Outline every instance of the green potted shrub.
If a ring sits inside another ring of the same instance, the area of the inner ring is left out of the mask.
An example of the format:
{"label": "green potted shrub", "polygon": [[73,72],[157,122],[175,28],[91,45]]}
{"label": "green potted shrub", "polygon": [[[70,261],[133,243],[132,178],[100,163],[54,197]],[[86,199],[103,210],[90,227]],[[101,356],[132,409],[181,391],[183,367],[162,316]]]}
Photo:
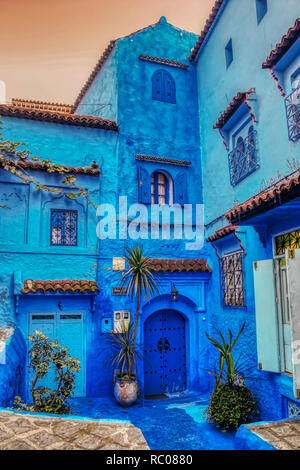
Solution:
{"label": "green potted shrub", "polygon": [[137,366],[138,359],[143,358],[139,351],[140,346],[136,343],[139,319],[139,313],[141,300],[146,298],[150,299],[155,293],[159,293],[154,273],[152,271],[149,257],[143,255],[143,248],[137,246],[131,249],[129,247],[126,251],[125,257],[129,268],[123,273],[121,281],[122,287],[126,287],[127,294],[131,299],[136,301],[136,307],[134,323],[130,323],[128,327],[119,332],[115,331],[108,333],[109,344],[113,351],[113,354],[107,362],[114,367],[118,367],[117,372],[114,377],[114,394],[118,403],[124,406],[128,406],[132,404],[136,401],[138,395]]}
{"label": "green potted shrub", "polygon": [[206,334],[207,337],[219,352],[219,362],[213,373],[216,379],[215,386],[211,395],[209,405],[205,413],[207,421],[211,423],[215,423],[224,430],[232,430],[237,429],[240,425],[248,422],[250,418],[257,413],[256,404],[256,400],[251,390],[245,384],[246,377],[242,375],[239,361],[234,361],[232,351],[243,331],[245,326],[245,322],[234,340],[231,330],[228,330],[229,336],[229,343],[226,343],[224,336],[219,330],[216,330],[221,340],[220,342]]}
{"label": "green potted shrub", "polygon": [[[67,401],[74,394],[75,378],[75,373],[80,372],[80,362],[77,358],[71,357],[68,353],[68,349],[59,345],[57,341],[53,341],[41,332],[35,330],[35,333],[29,336],[31,347],[29,351],[29,367],[34,374],[30,383],[30,388],[32,399],[32,404],[22,403],[21,398],[17,396],[14,401],[14,408],[18,410],[58,414],[70,414],[71,408]],[[52,368],[54,372],[55,377],[53,383],[56,388],[52,390],[38,384]]]}

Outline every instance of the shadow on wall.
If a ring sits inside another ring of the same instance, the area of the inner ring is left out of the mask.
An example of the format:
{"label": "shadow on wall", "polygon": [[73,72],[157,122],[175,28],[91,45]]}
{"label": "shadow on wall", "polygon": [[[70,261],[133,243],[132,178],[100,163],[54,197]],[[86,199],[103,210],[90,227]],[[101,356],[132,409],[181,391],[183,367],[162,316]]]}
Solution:
{"label": "shadow on wall", "polygon": [[26,357],[26,346],[25,341],[19,329],[7,328],[0,328],[0,406],[8,406],[12,404],[15,396],[17,395],[23,398],[25,394],[25,379]]}

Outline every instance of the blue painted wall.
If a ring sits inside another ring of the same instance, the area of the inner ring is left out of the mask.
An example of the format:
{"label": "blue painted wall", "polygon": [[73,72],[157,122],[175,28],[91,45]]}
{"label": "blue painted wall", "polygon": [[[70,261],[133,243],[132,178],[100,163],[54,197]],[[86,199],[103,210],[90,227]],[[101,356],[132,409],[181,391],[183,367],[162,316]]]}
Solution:
{"label": "blue painted wall", "polygon": [[[196,71],[192,65],[186,70],[139,60],[140,54],[174,60],[190,65],[188,61],[189,52],[196,39],[196,35],[181,30],[167,23],[164,17],[160,22],[133,35],[118,40],[114,50],[79,106],[77,112],[88,109],[88,113],[107,117],[106,111],[95,111],[95,107],[87,104],[98,102],[111,88],[112,81],[117,80],[116,98],[117,108],[116,118],[120,128],[117,150],[117,166],[101,178],[101,201],[117,204],[119,196],[128,196],[128,206],[138,202],[139,181],[138,176],[138,167],[142,166],[150,174],[158,169],[164,171],[174,180],[178,174],[185,172],[188,181],[198,181],[196,186],[188,185],[187,203],[202,203],[201,174],[197,92],[195,87]],[[114,310],[129,309],[134,320],[135,305],[124,296],[112,296],[112,287],[117,286],[121,275],[111,269],[113,256],[124,257],[126,247],[140,243],[151,258],[195,258],[195,251],[186,251],[184,240],[102,240],[100,244],[98,272],[98,282],[101,288],[97,307],[103,318],[107,317],[111,318]],[[169,276],[168,282],[161,281],[164,286],[163,294],[153,300],[156,309],[165,308],[165,292],[170,293],[172,280],[180,285],[180,294],[184,286],[189,290],[180,308],[186,313],[193,334],[204,336],[205,320],[201,319],[201,314],[193,311],[198,307],[190,299],[197,295],[199,279],[206,279],[207,275],[179,275],[175,273]],[[152,75],[157,70],[167,70],[176,82],[176,104],[152,100]],[[200,342],[190,339],[189,389],[207,389],[207,382],[204,380],[199,348],[203,345],[203,337]],[[136,155],[147,155],[192,162],[188,168],[165,164],[136,161]],[[111,387],[111,371],[103,368],[103,392],[107,393]],[[138,342],[143,340],[143,324],[146,318],[142,306]],[[140,382],[143,390],[143,365],[140,363],[139,372]],[[103,345],[103,355],[99,354],[99,364],[107,354]],[[116,185],[112,189],[112,180]]]}
{"label": "blue painted wall", "polygon": [[15,330],[12,330],[11,334],[7,341],[3,350],[1,350],[0,371],[0,405],[2,406],[11,405],[15,396],[24,396],[25,390],[25,373],[24,375],[25,367],[26,347],[24,339],[20,331],[17,327]]}
{"label": "blue painted wall", "polygon": [[[54,296],[21,296],[20,292],[24,279],[96,279],[96,270],[98,255],[98,242],[96,234],[97,221],[95,208],[83,198],[72,200],[59,194],[55,195],[37,190],[31,185],[24,185],[20,180],[1,169],[0,174],[0,194],[1,204],[7,205],[9,209],[2,208],[0,214],[1,231],[0,238],[0,326],[18,325],[25,340],[28,336],[28,312],[41,309],[57,308],[58,298]],[[70,166],[90,166],[94,160],[106,176],[114,165],[117,134],[109,131],[11,118],[2,118],[4,138],[26,143],[26,147],[32,154],[59,164]],[[50,212],[51,208],[78,210],[78,247],[61,246],[50,246]],[[87,347],[87,375],[91,378],[86,389],[89,394],[93,386],[99,383],[99,378],[94,379],[90,367],[95,361],[92,356],[97,349],[97,338],[93,338],[93,316],[91,307],[90,296],[82,298],[75,296],[72,302],[70,297],[63,296],[59,299],[70,310],[81,308],[86,312],[87,337],[86,344],[94,347]],[[101,178],[85,175],[77,175],[76,186],[88,189],[90,200],[96,204],[100,202]],[[62,175],[34,171],[32,174],[38,182],[60,189],[64,188]],[[25,382],[26,369],[22,367],[22,381]],[[14,373],[14,366],[9,373],[7,365],[7,376]],[[26,391],[24,386],[21,391]]]}
{"label": "blue painted wall", "polygon": [[[101,178],[79,177],[80,185],[90,188],[94,201],[117,204],[119,196],[128,196],[128,205],[138,202],[138,167],[142,165],[148,172],[163,170],[174,180],[180,172],[184,172],[188,178],[187,203],[205,203],[206,237],[227,223],[222,214],[237,203],[245,200],[267,185],[267,181],[279,173],[283,176],[290,172],[287,160],[299,159],[299,143],[288,142],[284,102],[273,78],[260,66],[271,50],[300,14],[299,1],[287,0],[283,9],[281,0],[269,0],[267,13],[258,26],[254,2],[243,2],[228,0],[220,17],[199,57],[197,65],[190,64],[187,58],[197,37],[167,23],[164,18],[157,24],[118,41],[112,53],[78,107],[77,113],[95,115],[117,120],[120,125],[120,133],[10,118],[4,118],[4,136],[12,140],[27,142],[29,150],[38,155],[66,165],[89,165],[94,159],[100,166]],[[78,248],[50,247],[47,238],[47,207],[54,203],[48,196],[33,191],[2,172],[0,176],[1,194],[10,200],[17,218],[2,215],[8,233],[0,235],[0,295],[2,299],[0,321],[4,325],[18,323],[25,338],[28,313],[32,307],[32,297],[21,298],[19,318],[15,318],[13,290],[14,286],[13,272],[20,271],[22,278],[97,278],[100,289],[94,314],[90,311],[86,297],[64,297],[65,308],[83,308],[89,312],[86,318],[87,396],[96,396],[112,392],[112,371],[103,364],[109,353],[105,346],[101,326],[102,318],[112,318],[113,310],[130,309],[133,318],[135,306],[126,296],[112,296],[112,288],[117,285],[122,273],[112,270],[113,257],[123,257],[126,247],[136,244],[131,240],[96,240],[96,214],[81,201],[74,202],[55,200],[55,204],[63,203],[68,207],[80,207],[81,221]],[[176,307],[186,318],[188,355],[188,389],[206,392],[214,386],[206,369],[213,369],[216,356],[205,336],[205,330],[215,335],[214,326],[226,331],[229,326],[236,333],[246,320],[246,329],[237,346],[236,353],[244,355],[251,373],[249,385],[258,396],[262,419],[281,419],[281,395],[292,398],[292,379],[284,374],[273,374],[257,371],[254,294],[252,265],[253,261],[272,257],[272,237],[278,233],[299,227],[299,217],[294,213],[285,217],[278,210],[256,222],[265,226],[265,247],[254,228],[246,224],[240,227],[237,234],[245,251],[244,272],[246,308],[223,308],[220,299],[219,260],[211,244],[206,244],[200,252],[186,251],[185,240],[144,240],[143,245],[148,255],[155,258],[207,258],[213,271],[212,276],[199,273],[171,273],[161,276],[161,294],[140,307],[141,318],[138,341],[143,341],[143,322],[157,310],[174,307],[170,302],[170,286],[173,281],[180,293]],[[230,183],[227,151],[217,130],[213,130],[213,125],[236,93],[255,87],[256,102],[254,106],[260,163],[260,168],[233,188]],[[176,82],[176,104],[152,100],[152,74],[159,69],[168,70]],[[136,161],[136,154],[190,161],[190,167]],[[141,54],[180,61],[190,65],[186,70],[139,60]],[[57,307],[57,296],[39,296],[34,302],[38,308]],[[215,245],[223,255],[236,248],[236,239],[228,237]],[[232,37],[233,63],[226,69],[225,47]],[[40,174],[39,178],[48,184],[59,185],[58,177]],[[139,364],[139,377],[143,390],[143,365]]]}
{"label": "blue painted wall", "polygon": [[[77,109],[77,113],[97,115],[117,120],[120,125],[119,133],[10,118],[4,118],[4,136],[12,140],[25,142],[34,155],[52,159],[54,163],[78,166],[89,165],[94,160],[99,164],[101,171],[100,179],[84,176],[79,178],[78,185],[86,187],[92,192],[92,201],[116,204],[120,195],[128,196],[128,205],[138,202],[139,187],[137,153],[192,162],[189,167],[143,162],[143,166],[150,174],[157,169],[165,171],[174,180],[179,173],[185,172],[187,180],[198,180],[196,187],[188,185],[188,203],[202,203],[201,175],[197,93],[195,85],[196,73],[192,66],[187,70],[141,61],[138,54],[146,54],[188,63],[187,56],[197,36],[169,25],[163,17],[159,23],[136,34],[119,40],[114,50]],[[112,318],[114,310],[129,309],[134,319],[135,305],[124,296],[112,296],[112,288],[118,284],[120,273],[111,269],[114,256],[124,256],[126,247],[137,242],[124,240],[96,240],[95,224],[97,220],[92,208],[86,206],[84,201],[70,201],[53,198],[23,185],[18,185],[16,180],[4,173],[2,177],[2,190],[6,195],[8,183],[18,222],[15,228],[9,213],[4,213],[3,225],[7,226],[8,236],[3,237],[1,279],[1,293],[7,300],[2,308],[1,321],[5,324],[18,323],[25,338],[28,334],[28,315],[31,310],[57,309],[57,296],[20,296],[18,319],[14,314],[13,271],[21,272],[21,279],[97,278],[100,289],[95,313],[89,312],[86,298],[59,296],[67,309],[82,308],[88,312],[86,319],[86,394],[93,397],[112,392],[112,371],[103,365],[109,354],[102,334],[101,323],[103,318]],[[162,282],[164,290],[151,307],[157,310],[170,306],[170,287],[173,280],[178,284],[181,300],[176,307],[182,310],[190,327],[187,331],[189,336],[189,388],[207,390],[207,383],[203,376],[201,358],[207,353],[202,347],[205,321],[205,296],[208,274],[174,274]],[[47,207],[76,208],[80,212],[79,247],[49,247]],[[145,240],[143,244],[149,256],[165,258],[195,258],[195,251],[185,251],[185,240]],[[159,69],[169,70],[176,83],[176,104],[152,101],[152,74]],[[47,184],[60,185],[58,176],[39,173],[38,178]],[[139,341],[143,335],[144,308],[150,313],[147,305],[141,307]],[[143,389],[143,365],[140,364],[140,378]],[[112,104],[100,108],[93,104]]]}
{"label": "blue painted wall", "polygon": [[[206,237],[229,223],[222,215],[239,202],[243,202],[270,184],[270,178],[277,179],[291,173],[292,169],[289,164],[294,159],[299,167],[300,143],[293,143],[288,140],[287,126],[284,101],[270,72],[262,69],[262,64],[280,39],[294,23],[300,12],[299,2],[294,0],[284,1],[284,7],[280,0],[268,1],[268,10],[261,22],[257,24],[255,1],[244,2],[229,0],[224,3],[223,10],[211,31],[206,43],[198,55],[197,72],[203,191],[205,210]],[[246,330],[240,339],[236,349],[236,357],[241,353],[250,367],[250,374],[253,379],[247,383],[256,392],[259,402],[262,419],[278,419],[282,417],[281,403],[282,395],[292,397],[292,378],[282,374],[272,374],[257,370],[254,293],[253,282],[253,261],[273,258],[273,236],[299,227],[299,210],[295,207],[290,213],[284,205],[281,211],[273,211],[269,214],[261,216],[259,220],[243,224],[237,232],[245,250],[244,265],[245,308],[221,307],[219,262],[213,247],[208,243],[209,261],[213,271],[207,294],[210,330],[212,334],[215,326],[225,331],[230,326],[236,333],[246,320]],[[257,122],[254,126],[258,137],[259,169],[233,187],[230,183],[228,159],[228,153],[218,131],[212,127],[238,91],[245,91],[255,87],[256,99],[253,109]],[[230,237],[226,237],[223,242],[214,243],[221,255],[232,252]],[[233,63],[226,69],[225,46],[231,38],[233,47]],[[264,247],[252,225],[263,226],[266,246]],[[209,358],[212,366],[214,358],[213,352]],[[291,89],[286,85],[287,94]]]}

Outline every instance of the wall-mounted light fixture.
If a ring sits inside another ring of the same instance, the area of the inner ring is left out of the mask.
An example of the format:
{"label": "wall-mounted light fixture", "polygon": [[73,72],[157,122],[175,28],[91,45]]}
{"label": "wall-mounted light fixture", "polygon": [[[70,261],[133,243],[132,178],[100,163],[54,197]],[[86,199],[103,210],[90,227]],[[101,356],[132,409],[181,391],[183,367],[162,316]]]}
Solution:
{"label": "wall-mounted light fixture", "polygon": [[178,297],[178,290],[176,288],[174,283],[172,283],[171,288],[172,286],[171,295],[171,301],[173,302],[177,302],[178,300],[177,295]]}

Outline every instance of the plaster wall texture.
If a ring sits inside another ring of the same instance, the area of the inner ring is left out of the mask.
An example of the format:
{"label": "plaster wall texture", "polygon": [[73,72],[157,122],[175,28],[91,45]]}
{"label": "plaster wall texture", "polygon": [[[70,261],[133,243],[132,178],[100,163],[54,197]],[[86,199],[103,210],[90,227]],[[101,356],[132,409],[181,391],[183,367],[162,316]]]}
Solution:
{"label": "plaster wall texture", "polygon": [[[200,53],[197,65],[197,74],[203,191],[205,210],[206,238],[228,223],[223,214],[238,203],[243,202],[270,184],[270,178],[277,179],[292,172],[290,164],[293,160],[299,165],[299,142],[294,143],[288,140],[287,126],[284,101],[270,72],[261,68],[262,63],[282,37],[294,23],[300,12],[299,2],[292,0],[283,3],[277,0],[268,3],[268,10],[261,22],[257,24],[255,2],[228,0],[225,4],[222,14],[214,26],[206,44]],[[282,395],[292,398],[292,378],[284,375],[258,371],[257,360],[255,314],[253,277],[253,262],[259,260],[273,258],[273,236],[299,227],[299,212],[296,206],[290,210],[283,206],[281,210],[271,212],[260,217],[257,221],[242,224],[237,232],[245,252],[243,259],[243,268],[245,299],[245,307],[241,308],[221,306],[219,261],[213,244],[221,257],[239,249],[238,243],[234,248],[228,235],[223,241],[208,244],[209,255],[208,259],[213,271],[207,292],[210,332],[215,335],[215,326],[225,332],[230,327],[236,334],[246,320],[246,328],[235,349],[235,357],[241,355],[247,366],[250,378],[248,385],[256,393],[261,413],[261,419],[282,419]],[[246,91],[254,87],[257,95],[252,109],[258,122],[253,124],[257,133],[259,161],[260,167],[254,172],[235,186],[230,185],[228,154],[219,132],[213,126],[220,115],[239,91]],[[225,54],[225,46],[231,38],[233,46],[233,63],[226,69]],[[215,357],[212,350],[209,361],[212,367]],[[263,229],[258,234],[254,228]]]}
{"label": "plaster wall texture", "polygon": [[24,395],[25,373],[25,360],[26,348],[24,340],[19,330],[17,329],[11,331],[10,337],[6,340],[4,348],[1,352],[2,359],[0,365],[0,402],[1,406],[11,405],[16,395],[22,396]]}

